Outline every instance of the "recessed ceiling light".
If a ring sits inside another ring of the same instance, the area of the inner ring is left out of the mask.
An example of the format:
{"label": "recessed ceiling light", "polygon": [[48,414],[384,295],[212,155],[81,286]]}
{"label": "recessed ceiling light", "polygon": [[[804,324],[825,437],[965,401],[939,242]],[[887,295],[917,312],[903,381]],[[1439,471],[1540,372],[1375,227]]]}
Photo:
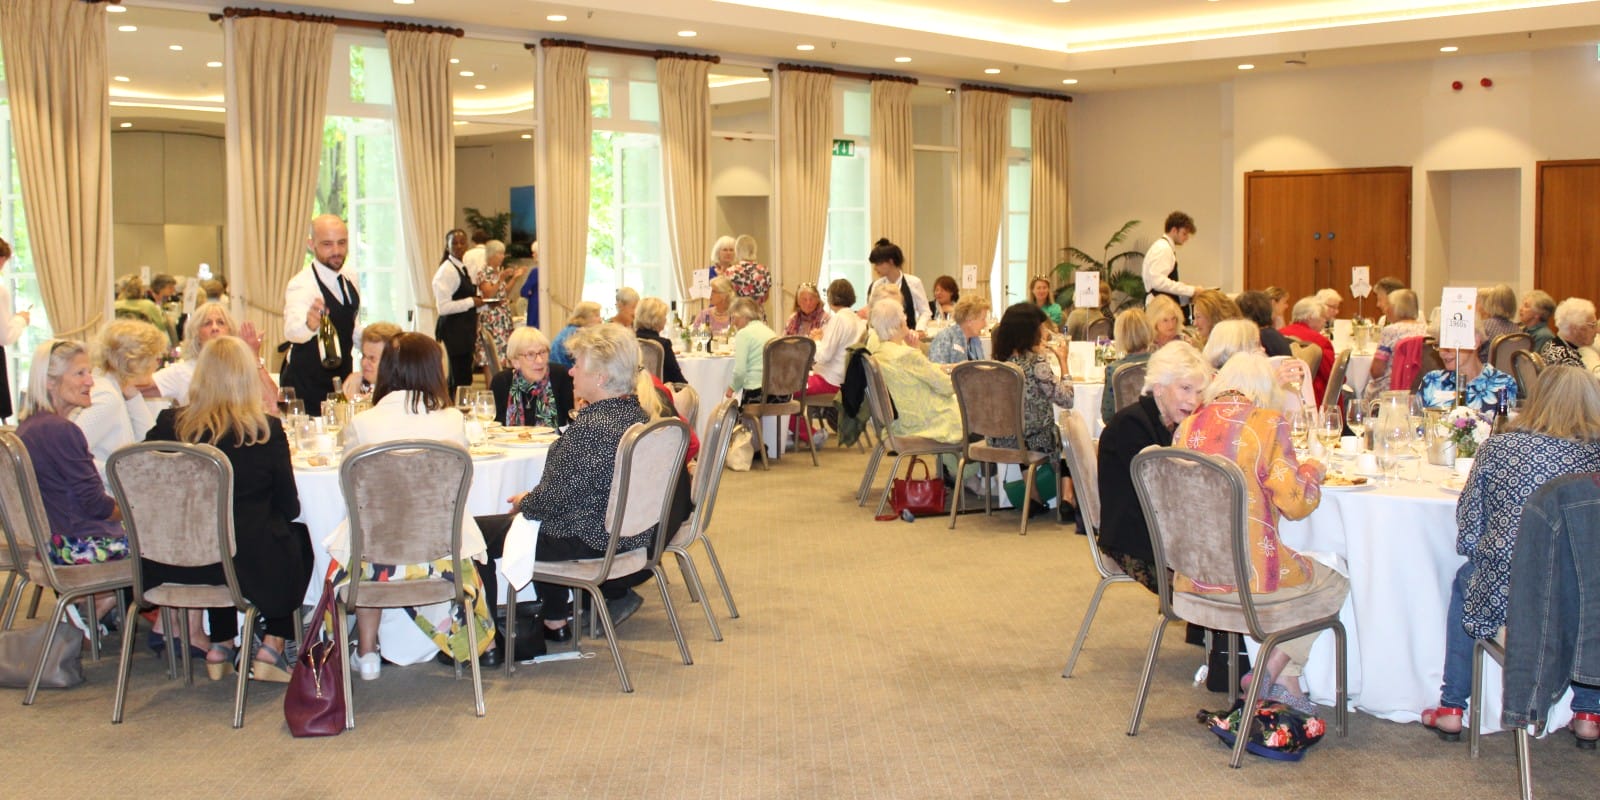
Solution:
{"label": "recessed ceiling light", "polygon": [[688,38],[692,38],[697,36],[697,32],[692,30],[681,30],[677,32],[678,37]]}
{"label": "recessed ceiling light", "polygon": [[1243,71],[1252,70],[1256,67],[1252,64],[1241,64],[1236,68]]}
{"label": "recessed ceiling light", "polygon": [[125,13],[127,9],[123,6],[112,4],[107,6],[107,13]]}
{"label": "recessed ceiling light", "polygon": [[465,78],[475,77],[475,72],[468,70],[463,70],[458,73],[460,77],[467,77]]}
{"label": "recessed ceiling light", "polygon": [[184,48],[182,45],[174,44],[169,46],[169,50],[176,52],[180,52],[184,50]]}
{"label": "recessed ceiling light", "polygon": [[534,136],[531,134],[520,134],[520,138],[524,140],[531,140]]}
{"label": "recessed ceiling light", "polygon": [[480,90],[484,90],[488,87],[484,84],[475,84],[473,89]]}
{"label": "recessed ceiling light", "polygon": [[1460,49],[1456,46],[1444,46],[1439,48],[1439,52],[1444,53],[1453,53],[1458,51]]}
{"label": "recessed ceiling light", "polygon": [[1078,83],[1078,79],[1070,78],[1062,80],[1062,84],[1067,85],[1074,85]]}
{"label": "recessed ceiling light", "polygon": [[460,63],[460,58],[454,58],[449,59],[449,64],[455,65]]}
{"label": "recessed ceiling light", "polygon": [[989,75],[1000,74],[1001,70],[998,68],[984,68],[984,73]]}
{"label": "recessed ceiling light", "polygon": [[454,120],[452,124],[455,126],[463,126],[469,123],[463,120]]}
{"label": "recessed ceiling light", "polygon": [[1052,0],[1053,3],[1060,4],[1064,4],[1070,2],[1070,0]]}
{"label": "recessed ceiling light", "polygon": [[393,3],[399,5],[409,5],[413,4],[416,0],[393,0]]}
{"label": "recessed ceiling light", "polygon": [[546,17],[546,20],[552,22],[564,22],[568,20],[568,16],[559,14],[551,14]]}
{"label": "recessed ceiling light", "polygon": [[205,65],[209,68],[220,68],[224,66],[223,62],[219,61],[208,61]]}
{"label": "recessed ceiling light", "polygon": [[908,63],[912,61],[912,57],[903,56],[893,58],[895,63]]}
{"label": "recessed ceiling light", "polygon": [[119,128],[125,129],[133,127],[133,123],[129,122],[123,122],[119,124]]}
{"label": "recessed ceiling light", "polygon": [[796,50],[801,51],[812,51],[815,49],[815,45],[809,44],[800,44],[796,46]]}
{"label": "recessed ceiling light", "polygon": [[118,75],[113,77],[113,80],[117,82],[124,82],[122,83],[130,82],[130,77]]}
{"label": "recessed ceiling light", "polygon": [[139,29],[134,25],[121,25],[116,29],[120,32],[135,32]]}

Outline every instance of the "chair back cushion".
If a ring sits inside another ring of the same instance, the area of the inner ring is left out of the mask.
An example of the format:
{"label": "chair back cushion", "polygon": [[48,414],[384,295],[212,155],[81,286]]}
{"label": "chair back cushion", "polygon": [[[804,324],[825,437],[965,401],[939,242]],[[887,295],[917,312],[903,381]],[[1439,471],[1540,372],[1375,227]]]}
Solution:
{"label": "chair back cushion", "polygon": [[668,384],[673,396],[673,403],[680,417],[689,423],[693,427],[697,425],[700,397],[697,390],[691,384]]}
{"label": "chair back cushion", "polygon": [[472,473],[471,459],[466,449],[455,443],[432,440],[398,440],[359,447],[347,454],[340,468],[340,480],[348,511],[352,567],[363,562],[391,565],[426,563],[454,555],[459,551],[461,526]]}
{"label": "chair back cushion", "polygon": [[687,449],[689,428],[677,418],[664,418],[630,427],[619,442],[608,503],[608,525],[612,548],[618,540],[646,532],[664,522]]}
{"label": "chair back cushion", "polygon": [[785,336],[770,340],[765,344],[763,354],[762,391],[769,396],[799,395],[803,393],[814,359],[816,343],[807,337],[797,336]]}
{"label": "chair back cushion", "polygon": [[658,379],[662,379],[664,356],[663,347],[657,342],[646,339],[640,339],[638,343],[640,347],[640,363],[644,368]]}
{"label": "chair back cushion", "polygon": [[865,372],[867,380],[867,397],[870,417],[876,426],[891,438],[890,449],[893,451],[891,427],[895,414],[892,399],[875,356],[867,355],[862,361],[866,368]]}
{"label": "chair back cushion", "polygon": [[1148,367],[1148,361],[1121,364],[1113,373],[1112,385],[1114,408],[1118,411],[1137,402],[1142,390]]}
{"label": "chair back cushion", "polygon": [[1293,356],[1308,365],[1310,374],[1314,374],[1319,370],[1322,357],[1322,351],[1317,345],[1298,339],[1290,338],[1290,344],[1291,352]]}
{"label": "chair back cushion", "polygon": [[499,374],[502,369],[500,348],[494,336],[487,326],[480,330],[480,341],[485,358],[485,368],[490,376]]}
{"label": "chair back cushion", "polygon": [[1513,370],[1513,354],[1518,351],[1532,352],[1534,348],[1534,342],[1531,335],[1521,332],[1514,332],[1498,336],[1491,342],[1489,352],[1489,363],[1497,369],[1510,374]]}
{"label": "chair back cushion", "polygon": [[1425,336],[1414,336],[1401,339],[1396,343],[1389,364],[1390,376],[1389,387],[1398,390],[1410,387],[1420,373],[1422,361],[1422,352],[1426,343]]}
{"label": "chair back cushion", "polygon": [[1518,397],[1526,400],[1530,398],[1537,383],[1538,377],[1544,366],[1543,359],[1538,354],[1528,350],[1514,350],[1511,356],[1512,374],[1518,384]]}
{"label": "chair back cushion", "polygon": [[711,518],[733,434],[738,424],[739,408],[736,399],[730,398],[721,401],[712,414],[707,436],[703,441],[692,491],[694,509],[688,522],[675,531],[671,541],[676,545],[685,546],[701,531],[705,530]]}
{"label": "chair back cushion", "polygon": [[1338,354],[1332,367],[1324,394],[1320,400],[1322,408],[1330,408],[1337,404],[1346,381],[1351,351],[1347,349]]}
{"label": "chair back cushion", "polygon": [[1101,521],[1101,510],[1098,480],[1098,452],[1087,426],[1079,416],[1070,410],[1060,410],[1059,415],[1059,425],[1063,431],[1066,444],[1068,466],[1074,483],[1078,505],[1088,526],[1092,545],[1098,534]]}
{"label": "chair back cushion", "polygon": [[1225,459],[1175,447],[1151,447],[1136,455],[1131,465],[1133,482],[1147,521],[1161,578],[1165,580],[1164,567],[1202,584],[1248,586],[1248,576],[1239,575],[1234,542],[1243,541],[1246,497],[1242,474],[1237,465]]}
{"label": "chair back cushion", "polygon": [[1112,319],[1103,315],[1086,325],[1084,333],[1084,341],[1095,342],[1102,338],[1108,338],[1112,335],[1113,325]]}
{"label": "chair back cushion", "polygon": [[1012,364],[995,361],[968,361],[956,365],[951,376],[967,439],[975,435],[988,439],[1013,438],[1020,448],[1024,448],[1024,377],[1021,369]]}
{"label": "chair back cushion", "polygon": [[174,442],[148,442],[125,447],[113,453],[107,461],[107,475],[124,520],[133,556],[179,567],[201,567],[224,561],[222,547],[227,546],[229,561],[236,550],[233,532],[233,470],[224,454],[212,445]]}

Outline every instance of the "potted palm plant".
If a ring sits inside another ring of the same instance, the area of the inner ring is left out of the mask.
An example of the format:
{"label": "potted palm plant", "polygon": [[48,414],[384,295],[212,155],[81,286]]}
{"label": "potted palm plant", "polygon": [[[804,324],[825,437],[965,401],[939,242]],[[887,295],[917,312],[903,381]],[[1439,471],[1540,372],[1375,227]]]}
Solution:
{"label": "potted palm plant", "polygon": [[1104,244],[1099,258],[1074,246],[1065,247],[1066,260],[1055,266],[1058,281],[1057,301],[1064,309],[1072,306],[1075,289],[1074,275],[1081,271],[1097,271],[1110,288],[1109,308],[1113,314],[1143,301],[1145,290],[1141,274],[1118,265],[1131,258],[1142,258],[1143,252],[1136,249],[1119,249],[1128,239],[1133,229],[1140,224],[1140,220],[1130,220],[1122,225]]}

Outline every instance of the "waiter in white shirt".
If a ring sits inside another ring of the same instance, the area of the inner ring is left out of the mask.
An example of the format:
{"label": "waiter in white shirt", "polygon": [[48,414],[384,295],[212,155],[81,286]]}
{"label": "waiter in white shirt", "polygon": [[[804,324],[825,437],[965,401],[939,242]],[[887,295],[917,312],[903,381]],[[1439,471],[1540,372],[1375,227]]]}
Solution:
{"label": "waiter in white shirt", "polygon": [[467,234],[460,228],[447,232],[445,254],[431,283],[438,314],[434,337],[444,346],[449,362],[449,384],[452,394],[456,387],[471,385],[473,378],[473,355],[478,332],[477,308],[484,302],[478,291],[478,276],[462,260],[468,248]]}
{"label": "waiter in white shirt", "polygon": [[906,318],[908,330],[917,330],[932,316],[923,284],[917,276],[903,273],[904,257],[902,249],[887,239],[879,239],[869,255],[869,260],[878,276],[869,287],[868,296],[881,285],[888,285],[898,289]]}
{"label": "waiter in white shirt", "polygon": [[1166,217],[1163,236],[1151,244],[1144,256],[1142,274],[1147,293],[1146,300],[1147,304],[1157,295],[1166,295],[1182,306],[1187,307],[1192,296],[1201,288],[1180,281],[1175,248],[1184,245],[1195,232],[1195,223],[1189,215],[1180,211],[1174,211]]}
{"label": "waiter in white shirt", "polygon": [[[352,369],[351,346],[358,336],[357,321],[360,300],[355,278],[344,270],[348,247],[348,229],[342,218],[329,214],[313,219],[307,244],[314,262],[292,277],[285,289],[284,312],[284,332],[288,354],[280,373],[280,386],[294,389],[309,413],[320,413],[322,402],[330,392],[338,391],[340,382]],[[337,342],[331,353],[319,344],[318,331],[325,315],[334,326]]]}

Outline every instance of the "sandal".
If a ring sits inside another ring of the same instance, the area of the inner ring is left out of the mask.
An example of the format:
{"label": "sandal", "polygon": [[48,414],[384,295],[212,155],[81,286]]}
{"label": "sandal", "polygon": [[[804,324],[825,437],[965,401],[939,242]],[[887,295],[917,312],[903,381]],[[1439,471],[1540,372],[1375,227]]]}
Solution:
{"label": "sandal", "polygon": [[1452,742],[1459,741],[1461,732],[1464,709],[1442,706],[1427,709],[1422,712],[1421,721],[1424,726],[1434,731],[1441,739]]}
{"label": "sandal", "polygon": [[1306,716],[1315,716],[1319,713],[1317,705],[1307,697],[1294,694],[1280,684],[1272,683],[1263,695],[1265,700],[1278,702]]}
{"label": "sandal", "polygon": [[237,658],[237,651],[231,644],[221,643],[213,643],[210,647],[210,653],[220,653],[224,658],[220,661],[212,661],[207,654],[205,662],[208,677],[213,681],[218,681],[229,675],[233,671],[235,662]]}
{"label": "sandal", "polygon": [[1600,741],[1600,713],[1588,712],[1576,712],[1570,727],[1574,736],[1576,745],[1579,749],[1594,750],[1597,746],[1597,741]]}
{"label": "sandal", "polygon": [[289,683],[291,673],[291,665],[282,653],[267,645],[261,644],[257,648],[255,657],[252,661],[250,671],[251,679],[267,682],[280,683]]}

